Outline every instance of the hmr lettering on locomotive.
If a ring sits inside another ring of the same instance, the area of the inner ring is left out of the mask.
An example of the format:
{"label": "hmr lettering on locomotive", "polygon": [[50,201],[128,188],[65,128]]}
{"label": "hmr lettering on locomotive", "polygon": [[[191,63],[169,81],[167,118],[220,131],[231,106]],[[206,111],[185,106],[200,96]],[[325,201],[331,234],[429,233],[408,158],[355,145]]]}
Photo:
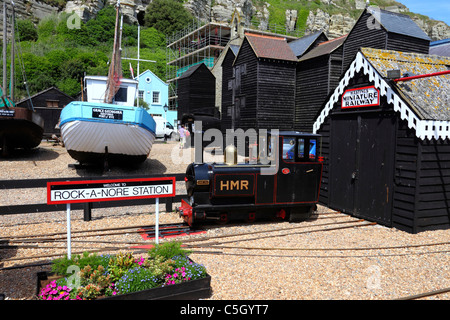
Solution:
{"label": "hmr lettering on locomotive", "polygon": [[253,221],[259,219],[276,219],[292,221],[301,221],[307,219],[317,207],[323,166],[321,154],[321,136],[316,134],[304,133],[293,131],[281,131],[276,135],[260,136],[257,144],[252,146],[251,151],[255,161],[242,163],[237,163],[236,149],[233,145],[227,147],[224,154],[230,157],[222,163],[192,163],[187,167],[185,179],[188,198],[182,200],[181,206],[177,209],[184,220],[191,226],[210,220],[222,223],[232,220],[240,220]]}

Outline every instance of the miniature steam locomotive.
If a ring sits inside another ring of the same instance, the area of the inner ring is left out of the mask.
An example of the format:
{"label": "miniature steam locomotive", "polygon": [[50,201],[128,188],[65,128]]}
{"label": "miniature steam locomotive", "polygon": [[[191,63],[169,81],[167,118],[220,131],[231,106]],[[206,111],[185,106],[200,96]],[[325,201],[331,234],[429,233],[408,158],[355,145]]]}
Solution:
{"label": "miniature steam locomotive", "polygon": [[301,221],[307,219],[317,207],[323,164],[319,154],[321,141],[320,135],[303,133],[292,131],[282,131],[277,135],[271,135],[259,138],[259,143],[251,150],[250,154],[257,155],[251,162],[237,164],[237,149],[231,145],[225,149],[225,163],[192,163],[187,167],[185,179],[188,199],[183,199],[178,210],[185,222],[192,226],[210,220],[222,223],[232,220],[253,221],[257,219],[285,219],[289,221]]}

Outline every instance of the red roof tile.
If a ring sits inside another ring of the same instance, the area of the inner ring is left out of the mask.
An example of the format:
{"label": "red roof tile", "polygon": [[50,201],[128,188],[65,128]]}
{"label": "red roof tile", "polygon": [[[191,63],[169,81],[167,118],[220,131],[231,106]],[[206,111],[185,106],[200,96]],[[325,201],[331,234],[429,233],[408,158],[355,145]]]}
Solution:
{"label": "red roof tile", "polygon": [[250,44],[257,57],[281,60],[293,61],[297,61],[297,58],[291,49],[287,42],[285,38],[281,38],[272,36],[261,35],[251,34],[246,34],[246,37]]}

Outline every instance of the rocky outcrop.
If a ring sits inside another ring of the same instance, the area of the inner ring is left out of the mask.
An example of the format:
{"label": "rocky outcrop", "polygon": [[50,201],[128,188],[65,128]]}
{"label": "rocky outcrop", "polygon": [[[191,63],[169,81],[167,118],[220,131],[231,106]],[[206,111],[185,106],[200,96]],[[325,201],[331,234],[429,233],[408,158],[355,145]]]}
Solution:
{"label": "rocky outcrop", "polygon": [[[270,3],[252,0],[188,0],[183,4],[193,15],[204,22],[210,21],[221,22],[229,22],[235,10],[239,12],[245,26],[252,25],[262,30],[268,30],[270,15]],[[54,7],[37,0],[15,0],[17,17],[24,19],[30,19],[36,23],[43,18],[49,15],[60,12],[75,13],[84,21],[94,18],[98,12],[107,4],[115,4],[117,0],[69,0],[64,7]],[[319,9],[310,12],[306,22],[306,33],[321,30],[325,31],[330,38],[338,37],[349,32],[356,20],[349,15],[349,9],[363,10],[367,4],[367,0],[347,1],[348,7],[344,8],[339,7],[333,0],[319,0],[328,7],[335,6],[341,12],[333,15]],[[417,17],[413,20],[434,40],[450,38],[450,27],[443,22]],[[124,21],[130,23],[136,23],[139,17],[141,22],[146,9],[152,0],[121,0],[122,8],[124,15]],[[286,9],[285,29],[292,32],[298,25],[298,12],[294,9]],[[392,1],[392,5],[384,9],[401,13],[409,11],[407,7],[398,2]]]}
{"label": "rocky outcrop", "polygon": [[357,21],[349,16],[351,15],[336,14],[331,16],[327,13],[319,9],[318,8],[315,12],[311,11],[310,12],[306,22],[307,26],[306,33],[310,33],[321,30],[325,32],[329,38],[335,38],[343,35],[348,33],[356,22]]}

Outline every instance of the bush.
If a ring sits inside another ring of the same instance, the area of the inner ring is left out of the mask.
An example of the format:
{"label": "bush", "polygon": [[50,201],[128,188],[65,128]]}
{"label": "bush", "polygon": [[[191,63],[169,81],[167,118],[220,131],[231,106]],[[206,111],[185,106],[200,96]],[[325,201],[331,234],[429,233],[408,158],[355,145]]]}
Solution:
{"label": "bush", "polygon": [[151,249],[148,252],[149,257],[154,258],[158,256],[160,256],[164,258],[165,259],[170,259],[176,256],[181,255],[183,256],[188,255],[191,253],[190,251],[182,248],[181,246],[181,242],[178,242],[174,241],[172,242],[167,242],[163,244],[157,244]]}
{"label": "bush", "polygon": [[166,35],[170,35],[174,32],[182,29],[191,22],[193,18],[191,14],[186,10],[181,2],[174,0],[153,0],[146,10],[145,16],[144,18],[145,26],[149,27],[153,27]]}
{"label": "bush", "polygon": [[82,269],[89,265],[91,268],[96,269],[101,265],[105,268],[107,267],[111,257],[110,255],[101,255],[99,256],[95,253],[84,252],[80,257],[80,255],[76,255],[69,260],[66,256],[62,258],[53,260],[52,267],[52,271],[59,275],[65,276],[69,276],[72,274],[67,272],[70,265],[75,265]]}

